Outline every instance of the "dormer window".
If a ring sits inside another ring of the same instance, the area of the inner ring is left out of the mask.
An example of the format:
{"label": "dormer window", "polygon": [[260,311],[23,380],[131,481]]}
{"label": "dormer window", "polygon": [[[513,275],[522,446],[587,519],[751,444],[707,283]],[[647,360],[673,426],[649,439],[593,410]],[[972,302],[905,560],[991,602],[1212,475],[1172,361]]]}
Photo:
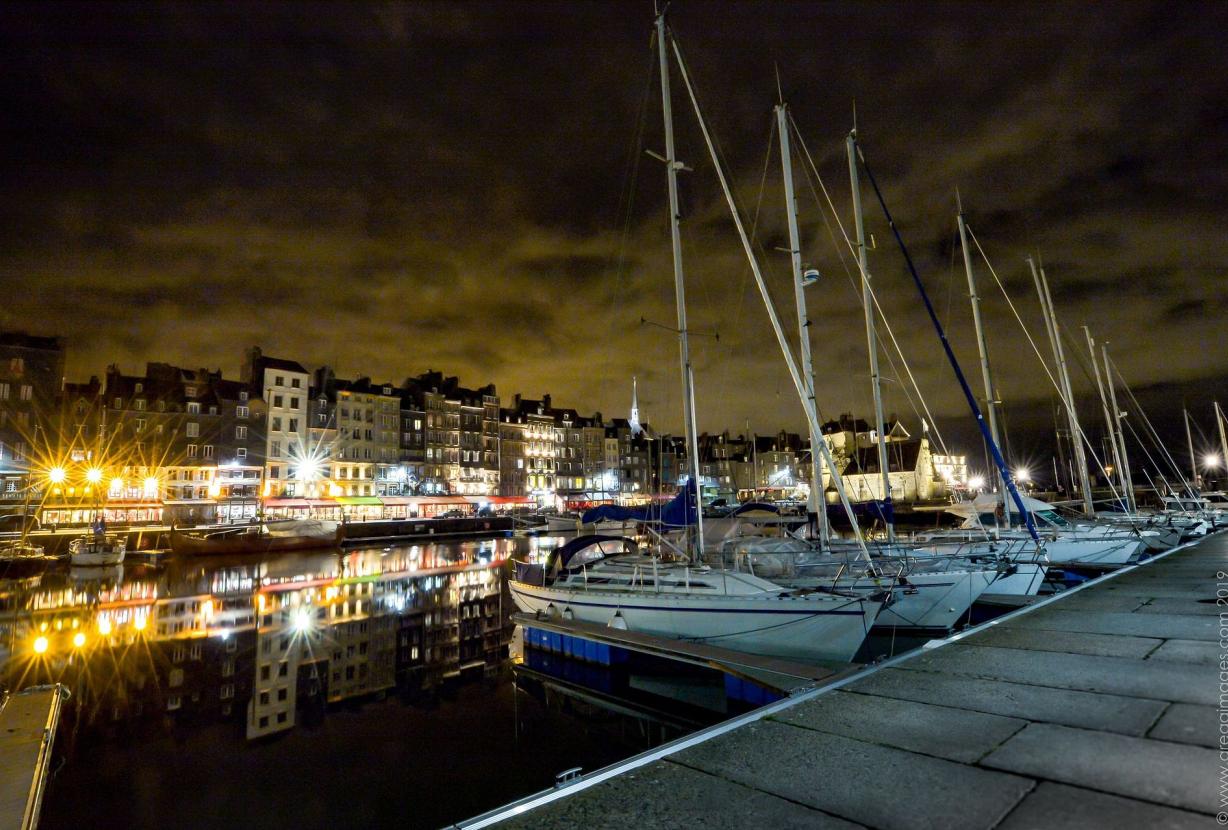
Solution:
{"label": "dormer window", "polygon": [[143,384],[141,383],[137,383],[136,382],[134,392],[139,393],[143,392]]}
{"label": "dormer window", "polygon": [[187,386],[184,391],[186,397],[194,397],[197,395],[197,391],[196,387],[191,386]]}
{"label": "dormer window", "polygon": [[239,392],[239,401],[247,401],[249,397],[249,393],[245,390]]}
{"label": "dormer window", "polygon": [[201,406],[199,402],[189,402],[187,405],[187,410],[188,414],[199,414],[201,410]]}

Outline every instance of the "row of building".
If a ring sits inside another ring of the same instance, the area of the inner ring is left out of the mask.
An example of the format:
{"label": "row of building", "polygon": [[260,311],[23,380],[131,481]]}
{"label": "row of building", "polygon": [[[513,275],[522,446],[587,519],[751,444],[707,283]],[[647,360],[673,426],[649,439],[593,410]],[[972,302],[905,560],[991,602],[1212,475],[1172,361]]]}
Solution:
{"label": "row of building", "polygon": [[[672,494],[686,478],[686,452],[681,438],[656,434],[640,420],[633,392],[630,417],[609,419],[554,405],[551,397],[501,399],[493,384],[468,389],[455,378],[432,370],[395,383],[339,378],[329,366],[314,368],[251,348],[245,353],[239,378],[224,378],[221,372],[150,362],[142,374],[125,374],[116,366],[82,384],[64,379],[65,351],[62,339],[0,332],[0,501],[6,515],[36,514],[44,524],[78,524],[101,512],[110,522],[244,522],[260,514],[307,514],[360,520],[434,515],[448,510],[524,506],[576,507],[599,502],[633,502]],[[700,481],[706,498],[746,496],[804,497],[810,486],[809,446],[795,433],[736,437],[727,433],[702,436]],[[965,475],[962,459],[933,456],[925,437],[913,438],[896,422],[889,427],[892,495],[901,500],[935,498]],[[824,426],[824,437],[847,477],[854,498],[882,498],[872,429],[845,416]]]}

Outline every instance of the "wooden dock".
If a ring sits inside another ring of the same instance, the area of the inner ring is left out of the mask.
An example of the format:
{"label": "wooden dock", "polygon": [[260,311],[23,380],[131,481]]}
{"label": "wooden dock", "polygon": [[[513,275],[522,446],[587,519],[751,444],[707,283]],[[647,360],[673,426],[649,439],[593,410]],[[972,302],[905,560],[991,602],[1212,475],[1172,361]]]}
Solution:
{"label": "wooden dock", "polygon": [[968,828],[1204,827],[1228,823],[1228,797],[1221,803],[1220,728],[1220,625],[1217,584],[1228,585],[1228,535],[1221,534],[1094,581],[955,637],[666,745],[456,826],[474,828],[496,824],[510,828],[793,827]]}
{"label": "wooden dock", "polygon": [[38,822],[56,728],[58,724],[63,691],[59,686],[33,688],[8,697],[0,710],[0,830],[33,830]]}

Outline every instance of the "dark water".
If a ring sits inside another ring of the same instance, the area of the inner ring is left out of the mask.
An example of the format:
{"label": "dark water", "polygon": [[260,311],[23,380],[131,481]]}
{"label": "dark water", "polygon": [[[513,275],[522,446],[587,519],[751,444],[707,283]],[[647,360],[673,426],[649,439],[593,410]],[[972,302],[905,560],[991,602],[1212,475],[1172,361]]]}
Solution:
{"label": "dark water", "polygon": [[130,561],[114,570],[0,568],[0,682],[10,691],[54,680],[73,690],[55,742],[55,764],[40,827],[213,827],[243,823],[280,827],[435,827],[465,818],[553,784],[555,773],[577,766],[590,770],[635,753],[647,737],[585,714],[537,688],[515,692],[508,652],[512,635],[502,562],[509,554],[557,544],[558,539],[502,539],[252,558],[170,560],[155,566]]}

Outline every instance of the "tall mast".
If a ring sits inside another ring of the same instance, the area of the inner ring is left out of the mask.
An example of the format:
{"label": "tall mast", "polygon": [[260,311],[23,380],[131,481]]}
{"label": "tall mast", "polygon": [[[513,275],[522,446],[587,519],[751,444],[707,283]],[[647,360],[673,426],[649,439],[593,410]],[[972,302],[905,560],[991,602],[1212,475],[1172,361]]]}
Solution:
{"label": "tall mast", "polygon": [[1197,468],[1197,461],[1194,450],[1190,425],[1190,420],[1188,411],[1183,405],[1183,414],[1189,455],[1190,459],[1192,476],[1190,483],[1191,488],[1191,496],[1198,496],[1196,491],[1199,487],[1199,482]]}
{"label": "tall mast", "polygon": [[[1003,448],[998,429],[996,411],[997,398],[992,382],[992,377],[980,309],[980,300],[976,288],[962,207],[957,191],[957,219],[978,346],[989,429],[993,441],[999,448]],[[1009,487],[1003,482],[1004,525],[1009,528],[1011,524],[1011,500],[1008,496]],[[1009,465],[1003,472],[1009,475]]]}
{"label": "tall mast", "polygon": [[[794,284],[800,346],[801,368],[807,397],[817,413],[817,405],[814,387],[814,373],[810,341],[809,323],[805,298],[792,164],[787,111],[787,106],[782,102],[775,107],[778,126],[790,241],[790,251]],[[823,436],[808,419],[811,454],[811,484],[807,510],[818,519],[821,543],[826,547],[830,535],[824,502],[821,498],[823,483],[821,457],[817,445]]]}
{"label": "tall mast", "polygon": [[682,166],[676,159],[674,141],[667,52],[665,15],[663,10],[657,17],[656,25],[665,139],[666,163],[671,219],[670,223],[674,270],[679,349],[683,390],[684,426],[690,465],[690,479],[695,483],[696,537],[697,550],[702,547],[703,533],[697,423],[695,413],[693,371],[689,351],[680,229],[680,213],[677,180],[677,169]]}
{"label": "tall mast", "polygon": [[[1124,479],[1121,472],[1122,465],[1114,422],[1109,410],[1104,388],[1101,378],[1094,342],[1087,326],[1082,326],[1086,337],[1098,391],[1101,400],[1103,414],[1111,446],[1111,451],[1120,486],[1123,493],[1125,489]],[[1129,512],[1129,506],[1124,502],[1124,494],[1120,503],[1124,512]]]}
{"label": "tall mast", "polygon": [[1064,399],[1071,439],[1084,505],[1084,513],[1091,516],[1094,512],[1091,495],[1091,487],[1078,419],[1061,341],[1061,337],[1043,269],[1038,269],[1033,259],[1028,256],[1027,261],[1031,269],[1038,293],[1057,367],[1060,384],[1059,392]]}
{"label": "tall mast", "polygon": [[[1222,411],[1217,402],[1213,402],[1217,425],[1221,443],[1221,462],[1224,466],[1224,470],[1228,471],[1228,436],[1225,432],[1224,416]],[[1223,489],[1222,483],[1220,489]]]}
{"label": "tall mast", "polygon": [[1119,461],[1121,474],[1119,480],[1123,488],[1128,511],[1132,514],[1136,513],[1137,509],[1124,432],[1121,428],[1121,419],[1123,415],[1117,404],[1112,376],[1111,364],[1107,352],[1107,343],[1102,343],[1102,354],[1105,371],[1105,381],[1108,388],[1113,415],[1113,421],[1120,449]]}
{"label": "tall mast", "polygon": [[875,430],[877,434],[877,449],[883,489],[884,514],[889,544],[895,540],[884,420],[880,384],[874,309],[870,286],[870,274],[868,270],[864,223],[858,174],[856,150],[856,130],[848,135],[846,140],[853,202],[859,264],[862,286],[862,298],[864,307],[871,379],[875,412]]}

